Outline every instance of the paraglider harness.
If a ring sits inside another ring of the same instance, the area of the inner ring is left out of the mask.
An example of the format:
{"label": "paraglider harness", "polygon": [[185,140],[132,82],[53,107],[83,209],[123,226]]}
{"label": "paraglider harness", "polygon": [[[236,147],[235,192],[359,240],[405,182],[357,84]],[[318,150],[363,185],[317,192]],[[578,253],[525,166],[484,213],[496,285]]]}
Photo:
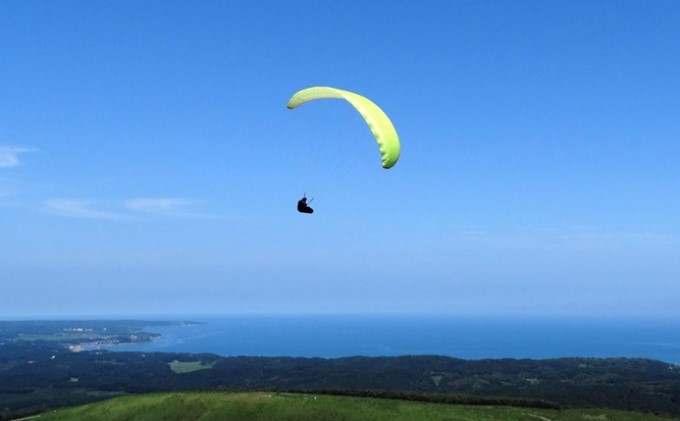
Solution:
{"label": "paraglider harness", "polygon": [[315,211],[308,205],[314,200],[313,198],[307,202],[306,193],[303,193],[303,198],[299,200],[297,204],[297,208],[298,212],[303,213],[311,214]]}

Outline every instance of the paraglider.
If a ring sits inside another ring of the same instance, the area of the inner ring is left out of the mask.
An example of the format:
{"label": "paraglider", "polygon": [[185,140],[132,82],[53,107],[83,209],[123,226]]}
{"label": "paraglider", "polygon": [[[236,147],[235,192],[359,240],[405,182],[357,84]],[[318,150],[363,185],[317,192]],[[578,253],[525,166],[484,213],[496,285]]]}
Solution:
{"label": "paraglider", "polygon": [[297,208],[298,212],[303,213],[312,214],[314,211],[309,205],[313,199],[311,199],[308,203],[307,201],[306,194],[302,196],[304,197],[298,201]]}
{"label": "paraglider", "polygon": [[[378,145],[381,157],[382,167],[386,169],[392,168],[398,160],[400,155],[400,143],[396,130],[387,116],[376,104],[359,94],[331,87],[319,86],[303,89],[295,93],[288,101],[287,108],[293,109],[309,101],[320,99],[343,99],[350,103],[361,115],[369,127]],[[306,196],[298,201],[297,208],[299,212],[310,214],[314,212],[307,201]]]}
{"label": "paraglider", "polygon": [[288,100],[287,109],[293,109],[307,102],[318,99],[328,99],[333,98],[344,99],[350,103],[362,116],[368,125],[378,144],[382,162],[382,167],[388,169],[395,165],[399,158],[400,154],[400,144],[398,136],[394,127],[385,113],[374,103],[368,99],[355,93],[330,87],[324,87],[323,86],[306,88],[297,92]]}

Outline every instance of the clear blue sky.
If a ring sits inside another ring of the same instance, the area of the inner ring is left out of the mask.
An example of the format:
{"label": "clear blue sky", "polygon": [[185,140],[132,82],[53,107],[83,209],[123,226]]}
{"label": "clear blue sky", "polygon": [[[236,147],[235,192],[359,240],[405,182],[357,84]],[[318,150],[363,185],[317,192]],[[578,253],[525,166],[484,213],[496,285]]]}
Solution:
{"label": "clear blue sky", "polygon": [[[501,314],[680,314],[680,3],[676,1],[199,1],[5,1],[0,2],[0,316],[277,312],[403,312]],[[376,145],[360,116],[343,101],[319,101],[288,111],[284,105],[295,90],[322,84],[358,92],[374,100],[390,115],[402,140],[402,159],[392,170],[381,170]],[[297,214],[294,204],[304,191],[315,198],[313,216]]]}

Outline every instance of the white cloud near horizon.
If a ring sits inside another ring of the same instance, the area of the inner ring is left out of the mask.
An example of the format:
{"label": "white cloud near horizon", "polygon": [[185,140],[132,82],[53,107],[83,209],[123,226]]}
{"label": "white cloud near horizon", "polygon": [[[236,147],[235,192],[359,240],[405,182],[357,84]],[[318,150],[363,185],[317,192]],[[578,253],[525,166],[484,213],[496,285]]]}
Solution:
{"label": "white cloud near horizon", "polygon": [[140,198],[130,199],[122,202],[122,206],[112,210],[94,206],[92,201],[79,199],[59,198],[51,198],[45,202],[46,210],[53,215],[66,217],[90,219],[130,220],[135,219],[135,215],[146,214],[151,216],[193,218],[215,218],[219,216],[194,213],[184,209],[195,201],[179,198]]}
{"label": "white cloud near horizon", "polygon": [[219,219],[224,217],[223,215],[209,214],[196,212],[188,208],[197,203],[197,201],[183,198],[161,198],[147,197],[145,198],[136,198],[125,201],[123,205],[127,210],[142,214],[153,215],[165,217],[208,219]]}
{"label": "white cloud near horizon", "polygon": [[173,213],[191,203],[191,201],[180,198],[134,198],[136,199],[131,199],[124,202],[124,207],[130,210],[148,213],[161,213],[168,214]]}
{"label": "white cloud near horizon", "polygon": [[94,208],[89,201],[73,199],[54,198],[46,201],[47,209],[52,213],[61,216],[76,218],[97,219],[121,219],[124,217],[118,214]]}
{"label": "white cloud near horizon", "polygon": [[19,166],[23,163],[21,161],[19,158],[19,154],[26,153],[35,152],[36,150],[32,148],[22,147],[18,147],[0,146],[0,168],[9,168]]}

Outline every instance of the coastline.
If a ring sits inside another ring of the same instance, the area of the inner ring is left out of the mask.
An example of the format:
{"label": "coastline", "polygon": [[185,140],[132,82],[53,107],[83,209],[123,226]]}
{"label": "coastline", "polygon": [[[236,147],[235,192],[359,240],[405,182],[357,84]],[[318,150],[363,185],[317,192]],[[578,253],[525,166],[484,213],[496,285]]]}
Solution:
{"label": "coastline", "polygon": [[160,334],[149,341],[104,344],[99,348],[114,351],[191,353],[210,353],[226,357],[233,356],[336,358],[362,356],[437,355],[466,359],[528,358],[539,359],[578,357],[593,358],[646,358],[680,365],[680,333],[674,320],[623,319],[619,320],[558,318],[548,319],[524,318],[417,317],[407,316],[258,316],[233,316],[206,318],[190,326],[163,326],[151,330]]}

